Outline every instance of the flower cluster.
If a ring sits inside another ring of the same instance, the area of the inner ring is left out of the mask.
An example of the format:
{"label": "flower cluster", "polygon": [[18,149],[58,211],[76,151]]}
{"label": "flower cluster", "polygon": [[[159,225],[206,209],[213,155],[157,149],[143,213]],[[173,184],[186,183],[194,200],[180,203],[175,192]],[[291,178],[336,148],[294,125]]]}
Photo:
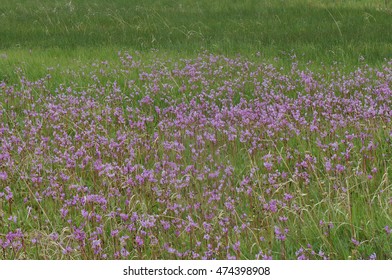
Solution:
{"label": "flower cluster", "polygon": [[96,63],[78,71],[70,71],[64,74],[86,79],[86,84],[54,82],[49,75],[33,82],[22,75],[18,84],[0,83],[0,244],[0,258],[139,259],[176,258],[180,259],[287,258],[346,258],[340,248],[351,248],[361,258],[373,257],[392,258],[390,224],[392,190],[390,186],[392,141],[392,61],[377,70],[365,65],[348,74],[342,73],[337,66],[316,73],[294,61],[289,69],[279,69],[270,64],[253,62],[240,57],[234,59],[207,53],[190,60],[142,62],[137,55],[119,54],[120,63],[113,65],[108,62]]}

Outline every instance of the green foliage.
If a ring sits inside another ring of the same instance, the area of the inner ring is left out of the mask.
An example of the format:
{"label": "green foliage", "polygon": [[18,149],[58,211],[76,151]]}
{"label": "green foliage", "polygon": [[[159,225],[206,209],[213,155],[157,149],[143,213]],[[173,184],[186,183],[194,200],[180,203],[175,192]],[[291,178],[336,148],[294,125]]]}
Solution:
{"label": "green foliage", "polygon": [[[33,57],[40,60],[43,53],[48,53],[51,60],[60,60],[74,58],[81,60],[91,59],[90,51],[101,58],[120,49],[147,51],[154,49],[170,53],[174,56],[179,52],[189,56],[199,53],[201,49],[226,55],[261,53],[265,58],[272,58],[288,51],[304,55],[304,60],[321,61],[325,62],[342,61],[355,64],[360,56],[365,57],[368,63],[380,63],[385,58],[391,58],[392,32],[390,25],[392,18],[392,6],[382,1],[260,1],[256,0],[240,1],[172,1],[130,1],[118,0],[108,1],[96,0],[90,1],[4,0],[0,9],[1,24],[0,29],[1,68],[4,68],[8,60],[12,63],[21,55],[25,58],[30,50]],[[96,54],[103,50],[104,55]]]}

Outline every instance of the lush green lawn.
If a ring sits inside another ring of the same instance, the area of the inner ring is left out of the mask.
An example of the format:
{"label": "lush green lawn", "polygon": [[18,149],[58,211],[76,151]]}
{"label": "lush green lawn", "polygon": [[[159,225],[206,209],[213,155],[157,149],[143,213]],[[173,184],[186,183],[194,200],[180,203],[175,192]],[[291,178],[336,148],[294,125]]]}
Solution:
{"label": "lush green lawn", "polygon": [[245,1],[189,1],[143,1],[115,0],[111,1],[93,0],[89,1],[47,0],[3,0],[0,9],[0,80],[14,77],[13,72],[15,66],[19,66],[29,74],[36,77],[42,76],[48,66],[59,66],[65,69],[74,66],[80,62],[84,64],[93,60],[116,60],[118,50],[136,50],[146,52],[157,50],[159,55],[174,57],[178,55],[192,57],[204,50],[215,53],[232,56],[238,54],[254,58],[254,54],[260,51],[262,60],[271,60],[276,57],[282,57],[282,53],[295,52],[300,60],[329,63],[337,60],[349,65],[357,65],[359,57],[363,56],[367,63],[374,65],[382,63],[385,58],[392,58],[392,4],[385,0],[371,1],[306,1],[302,0],[284,1],[251,0]]}

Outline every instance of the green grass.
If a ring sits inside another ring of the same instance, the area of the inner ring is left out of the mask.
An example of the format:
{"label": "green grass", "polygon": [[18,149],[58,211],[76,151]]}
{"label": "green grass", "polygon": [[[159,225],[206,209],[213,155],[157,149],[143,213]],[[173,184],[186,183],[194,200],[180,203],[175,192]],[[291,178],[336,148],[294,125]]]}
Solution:
{"label": "green grass", "polygon": [[[317,69],[328,78],[328,66],[322,71],[322,64],[328,65],[337,62],[342,70],[352,71],[356,67],[365,63],[375,67],[382,65],[386,59],[392,59],[392,1],[382,0],[375,1],[301,0],[225,0],[178,1],[92,0],[88,1],[52,0],[2,0],[0,11],[0,79],[10,83],[18,83],[22,74],[34,80],[44,77],[48,72],[52,76],[47,89],[57,88],[62,83],[84,86],[91,83],[91,73],[99,75],[98,68],[92,64],[101,61],[109,61],[108,72],[120,63],[117,55],[118,51],[128,51],[139,58],[145,66],[161,58],[177,61],[182,58],[192,58],[204,51],[233,57],[238,54],[253,61],[272,62],[277,68],[283,66],[290,70],[293,53],[300,63],[314,62],[308,68]],[[390,219],[388,213],[378,216],[387,203],[384,198],[391,195],[391,172],[382,174],[370,181],[339,177],[334,181],[322,180],[326,176],[320,171],[315,171],[312,180],[320,183],[298,199],[299,214],[292,213],[290,230],[293,234],[286,252],[286,257],[281,255],[281,243],[274,239],[272,230],[266,238],[274,244],[262,245],[273,250],[274,258],[295,258],[296,245],[314,244],[317,249],[331,252],[332,256],[344,259],[370,256],[374,248],[366,244],[357,253],[340,240],[349,240],[352,236],[378,244],[385,244],[385,248],[378,248],[379,252],[391,252],[390,238],[380,231]],[[221,161],[228,160],[235,163],[236,171],[234,180],[240,182],[243,176],[253,167],[264,168],[258,158],[252,158],[246,153],[247,147],[238,141],[230,146]],[[320,159],[326,155],[318,148],[299,137],[291,139],[285,146],[296,147],[303,155],[309,150]],[[133,206],[137,210],[151,207],[153,213],[156,205],[146,198],[143,190],[136,190],[141,193],[138,202]],[[303,195],[305,186],[301,182],[282,183],[282,188]],[[120,73],[112,74],[100,75],[101,85],[105,86],[105,80],[116,81],[122,86],[125,79]],[[320,231],[319,220],[334,221],[334,227],[328,236]],[[389,145],[382,141],[387,138],[384,132],[378,132],[380,141],[379,156],[383,152],[389,156]],[[255,219],[255,224],[279,224],[275,215]],[[260,214],[256,208],[244,203],[241,210],[255,216]],[[336,181],[348,188],[348,192],[330,191]],[[279,168],[288,172],[294,168],[294,162],[283,162]],[[94,175],[92,171],[84,184],[94,186]],[[51,256],[49,244],[46,252],[36,252],[37,256]],[[385,189],[383,200],[377,196],[378,187]],[[44,206],[48,209],[59,211],[54,203]],[[182,236],[177,242],[188,242],[188,236]],[[54,226],[60,229],[65,225],[59,220]],[[255,192],[262,192],[262,184],[255,186]],[[26,182],[20,180],[16,183],[25,189]],[[378,162],[379,167],[388,164],[391,160]],[[154,162],[151,158],[145,165],[152,168]],[[146,159],[142,153],[138,156],[141,164]],[[4,204],[0,213],[7,212],[8,205]],[[37,224],[27,224],[27,218],[25,228],[34,228]],[[28,216],[24,208],[17,215]],[[256,252],[251,251],[245,258],[252,258]],[[44,224],[40,228],[49,228],[53,225]],[[377,256],[384,259],[390,256],[386,254]],[[245,95],[254,91],[245,88]],[[200,186],[197,190],[201,195],[204,191]],[[187,155],[186,161],[192,162],[191,156]],[[134,98],[131,105],[139,105]],[[69,134],[73,134],[71,120]],[[106,229],[109,237],[111,224]],[[362,155],[356,154],[358,163]],[[284,147],[276,147],[276,153]],[[39,214],[41,209],[33,209]],[[17,128],[19,124],[9,125]],[[157,128],[152,126],[151,133]],[[37,220],[46,220],[43,216]],[[249,247],[253,244],[242,244]]]}
{"label": "green grass", "polygon": [[71,67],[79,63],[85,64],[94,60],[115,60],[117,51],[122,50],[149,52],[154,49],[161,55],[175,58],[178,54],[189,57],[199,54],[202,50],[232,56],[239,53],[245,56],[252,56],[259,51],[263,60],[271,60],[288,52],[294,52],[303,61],[330,63],[340,61],[350,66],[358,64],[358,58],[363,56],[369,64],[378,65],[386,58],[392,58],[392,3],[388,1],[307,1],[303,0],[285,1],[258,0],[236,1],[172,1],[139,1],[117,0],[110,1],[94,0],[90,1],[46,0],[3,0],[0,9],[0,81],[12,77],[15,66],[22,67],[29,75],[38,76],[46,72],[46,67],[60,65],[63,69]]}

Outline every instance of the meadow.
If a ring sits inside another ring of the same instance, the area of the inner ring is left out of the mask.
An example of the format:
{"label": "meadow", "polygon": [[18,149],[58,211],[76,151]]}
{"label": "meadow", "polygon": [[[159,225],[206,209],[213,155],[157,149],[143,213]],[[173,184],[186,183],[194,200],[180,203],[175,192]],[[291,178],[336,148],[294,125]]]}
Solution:
{"label": "meadow", "polygon": [[168,1],[96,1],[2,0],[0,15],[0,259],[392,259],[392,27],[392,4],[388,1]]}

